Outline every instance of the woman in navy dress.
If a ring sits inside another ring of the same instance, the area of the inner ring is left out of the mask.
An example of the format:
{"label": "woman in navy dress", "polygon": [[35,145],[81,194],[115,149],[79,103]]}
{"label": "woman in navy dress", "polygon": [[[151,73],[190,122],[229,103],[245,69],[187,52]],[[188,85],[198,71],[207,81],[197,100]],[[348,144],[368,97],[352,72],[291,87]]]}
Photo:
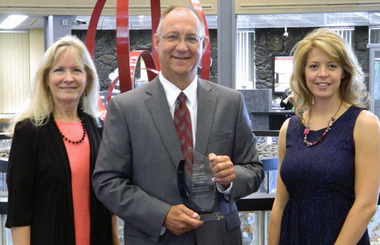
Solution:
{"label": "woman in navy dress", "polygon": [[277,190],[272,212],[269,229],[269,244],[305,244],[309,245],[316,244],[328,245],[337,244],[370,244],[366,228],[377,207],[380,178],[380,133],[378,117],[363,108],[367,93],[363,80],[362,71],[355,56],[342,38],[333,32],[321,28],[313,31],[296,45],[293,50],[294,58],[294,67],[291,83],[296,109],[296,115],[284,122],[280,130],[279,139],[279,172],[277,182]]}

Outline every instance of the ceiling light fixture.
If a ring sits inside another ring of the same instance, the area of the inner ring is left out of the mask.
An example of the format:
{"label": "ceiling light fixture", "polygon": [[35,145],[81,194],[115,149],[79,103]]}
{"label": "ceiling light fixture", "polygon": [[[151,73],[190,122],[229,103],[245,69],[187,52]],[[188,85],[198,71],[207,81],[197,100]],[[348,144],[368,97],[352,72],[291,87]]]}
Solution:
{"label": "ceiling light fixture", "polygon": [[26,19],[29,17],[25,15],[10,15],[1,23],[0,24],[0,29],[12,29],[19,25],[20,24]]}

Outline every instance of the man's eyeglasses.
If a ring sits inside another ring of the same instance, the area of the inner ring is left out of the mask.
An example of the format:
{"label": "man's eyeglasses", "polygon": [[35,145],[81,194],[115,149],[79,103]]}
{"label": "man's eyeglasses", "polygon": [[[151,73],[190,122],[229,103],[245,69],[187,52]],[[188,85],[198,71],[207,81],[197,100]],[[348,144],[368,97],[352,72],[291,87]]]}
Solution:
{"label": "man's eyeglasses", "polygon": [[164,36],[159,35],[160,37],[161,38],[162,38],[167,42],[174,45],[177,45],[181,40],[183,38],[186,44],[189,45],[198,45],[204,38],[205,37],[194,36],[196,35],[182,36],[174,34],[169,34]]}

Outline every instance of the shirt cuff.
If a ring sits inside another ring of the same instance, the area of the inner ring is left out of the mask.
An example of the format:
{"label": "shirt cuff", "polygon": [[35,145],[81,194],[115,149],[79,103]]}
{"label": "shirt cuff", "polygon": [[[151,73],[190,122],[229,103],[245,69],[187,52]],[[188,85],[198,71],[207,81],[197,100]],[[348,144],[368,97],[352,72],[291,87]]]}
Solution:
{"label": "shirt cuff", "polygon": [[166,227],[162,226],[160,233],[160,236],[164,235],[164,234],[166,231]]}
{"label": "shirt cuff", "polygon": [[227,188],[221,184],[220,183],[216,183],[217,190],[221,193],[226,194],[230,194],[233,184],[233,182],[231,182],[229,187]]}

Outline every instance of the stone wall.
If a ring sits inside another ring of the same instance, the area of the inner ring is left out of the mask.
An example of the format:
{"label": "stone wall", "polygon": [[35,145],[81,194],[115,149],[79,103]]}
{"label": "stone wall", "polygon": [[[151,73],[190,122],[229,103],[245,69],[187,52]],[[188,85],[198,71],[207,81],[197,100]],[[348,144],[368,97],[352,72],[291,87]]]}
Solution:
{"label": "stone wall", "polygon": [[[274,55],[289,55],[292,47],[308,33],[313,28],[288,28],[288,37],[283,37],[284,29],[280,28],[271,29],[268,28],[264,29],[256,29],[256,38],[255,43],[256,89],[272,89]],[[111,81],[107,76],[117,68],[116,53],[116,35],[114,30],[112,31],[97,31],[95,50],[95,64],[98,71],[102,90],[107,90]],[[369,59],[369,51],[366,46],[368,42],[368,27],[355,27],[354,40],[354,49],[365,73],[368,73],[369,67],[368,63]],[[130,33],[130,50],[147,50],[151,51],[151,30],[132,30]],[[210,30],[212,64],[210,74],[210,80],[216,83],[217,79],[217,29]],[[84,41],[86,36],[86,31],[74,30],[72,33]]]}
{"label": "stone wall", "polygon": [[[281,55],[290,55],[291,50],[295,44],[299,41],[308,33],[313,29],[311,28],[288,28],[289,37],[283,37],[284,29],[275,28],[277,29],[256,29],[255,51],[256,50],[255,56],[256,74],[256,88],[272,88],[273,82],[274,56]],[[369,69],[369,51],[366,47],[368,42],[368,27],[356,27],[354,34],[354,50],[365,73],[368,73]]]}

